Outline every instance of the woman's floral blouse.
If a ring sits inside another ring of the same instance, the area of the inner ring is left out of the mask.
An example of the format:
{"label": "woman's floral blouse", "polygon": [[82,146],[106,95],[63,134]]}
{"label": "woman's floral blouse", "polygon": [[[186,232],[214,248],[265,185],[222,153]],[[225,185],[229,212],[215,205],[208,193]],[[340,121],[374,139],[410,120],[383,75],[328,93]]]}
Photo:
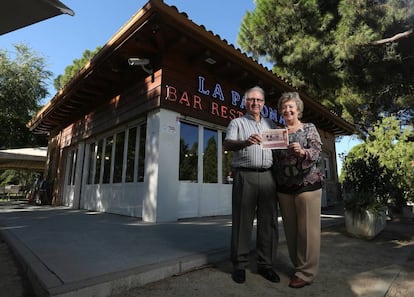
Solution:
{"label": "woman's floral blouse", "polygon": [[322,143],[318,132],[314,124],[310,123],[304,123],[302,128],[293,133],[289,133],[289,143],[295,142],[299,142],[305,151],[305,156],[301,158],[295,155],[294,152],[287,149],[278,150],[274,150],[274,172],[278,187],[278,192],[286,192],[299,191],[303,188],[320,188],[323,179],[323,175],[317,165],[320,159],[322,150]]}

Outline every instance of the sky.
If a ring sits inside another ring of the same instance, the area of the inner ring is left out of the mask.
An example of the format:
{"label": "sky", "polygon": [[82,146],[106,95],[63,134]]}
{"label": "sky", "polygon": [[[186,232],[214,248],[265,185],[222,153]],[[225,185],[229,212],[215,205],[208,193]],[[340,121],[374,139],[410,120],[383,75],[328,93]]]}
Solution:
{"label": "sky", "polygon": [[[12,56],[15,44],[25,44],[37,54],[45,58],[46,69],[52,72],[53,76],[49,84],[49,95],[43,103],[47,103],[56,93],[53,84],[53,79],[64,72],[65,68],[73,63],[75,59],[81,58],[83,53],[86,49],[93,50],[98,46],[102,46],[140,9],[146,4],[147,0],[59,0],[75,12],[75,16],[60,15],[8,33],[0,36],[0,49],[8,51]],[[254,9],[254,0],[163,0],[166,4],[175,6],[181,12],[185,12],[190,20],[225,39],[229,43],[238,48],[237,37],[242,19],[246,12]],[[358,141],[352,137],[344,137],[341,142],[336,145],[337,154],[348,152]],[[340,159],[338,157],[338,175],[341,167]]]}

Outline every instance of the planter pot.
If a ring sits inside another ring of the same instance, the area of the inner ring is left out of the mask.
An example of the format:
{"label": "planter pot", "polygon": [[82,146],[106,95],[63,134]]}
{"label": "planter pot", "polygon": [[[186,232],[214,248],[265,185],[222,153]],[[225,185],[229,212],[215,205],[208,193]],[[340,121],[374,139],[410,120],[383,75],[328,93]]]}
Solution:
{"label": "planter pot", "polygon": [[414,207],[411,205],[407,205],[402,207],[402,212],[403,218],[414,219]]}
{"label": "planter pot", "polygon": [[386,215],[385,211],[380,214],[376,214],[367,210],[367,211],[360,213],[356,213],[349,211],[345,211],[345,221],[347,232],[355,237],[367,239],[372,239],[385,229],[386,221]]}

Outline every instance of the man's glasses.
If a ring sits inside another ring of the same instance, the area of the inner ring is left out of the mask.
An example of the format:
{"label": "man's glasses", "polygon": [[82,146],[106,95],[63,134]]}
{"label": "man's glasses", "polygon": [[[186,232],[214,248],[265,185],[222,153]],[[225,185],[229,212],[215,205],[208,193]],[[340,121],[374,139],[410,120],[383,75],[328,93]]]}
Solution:
{"label": "man's glasses", "polygon": [[254,102],[254,101],[258,103],[263,103],[264,101],[264,99],[258,98],[246,98],[245,101],[250,102]]}

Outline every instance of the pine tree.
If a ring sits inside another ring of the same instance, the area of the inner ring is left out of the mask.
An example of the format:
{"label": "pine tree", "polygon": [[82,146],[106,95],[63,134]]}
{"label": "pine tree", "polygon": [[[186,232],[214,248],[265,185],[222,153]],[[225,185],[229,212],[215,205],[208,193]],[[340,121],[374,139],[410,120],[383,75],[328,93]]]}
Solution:
{"label": "pine tree", "polygon": [[395,115],[406,122],[413,121],[414,91],[414,36],[413,32],[414,22],[414,1],[408,0],[255,0],[255,10],[245,13],[238,37],[238,42],[242,49],[257,59],[261,58],[272,64],[274,73],[289,80],[293,85],[328,107],[339,115],[356,124],[363,130],[368,131],[376,120],[386,115]]}

